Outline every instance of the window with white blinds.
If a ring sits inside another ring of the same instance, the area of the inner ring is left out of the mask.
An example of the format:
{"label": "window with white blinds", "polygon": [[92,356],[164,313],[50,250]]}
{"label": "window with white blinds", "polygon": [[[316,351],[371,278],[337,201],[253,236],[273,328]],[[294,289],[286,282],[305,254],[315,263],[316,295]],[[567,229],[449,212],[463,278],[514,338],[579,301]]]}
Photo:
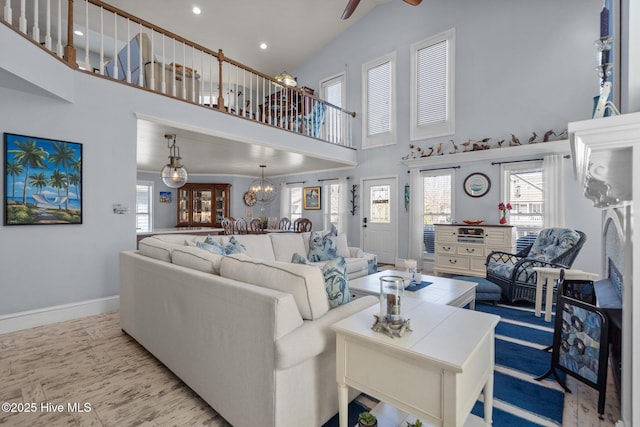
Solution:
{"label": "window with white blinds", "polygon": [[411,45],[411,75],[411,140],[422,139],[454,134],[453,86],[454,64],[454,30],[450,30],[426,40]]}
{"label": "window with white blinds", "polygon": [[395,52],[384,57],[363,65],[363,110],[364,114],[363,127],[363,148],[370,148],[379,146],[396,144],[395,95]]}
{"label": "window with white blinds", "polygon": [[147,232],[152,231],[152,204],[153,184],[150,182],[138,182],[136,188],[136,232]]}

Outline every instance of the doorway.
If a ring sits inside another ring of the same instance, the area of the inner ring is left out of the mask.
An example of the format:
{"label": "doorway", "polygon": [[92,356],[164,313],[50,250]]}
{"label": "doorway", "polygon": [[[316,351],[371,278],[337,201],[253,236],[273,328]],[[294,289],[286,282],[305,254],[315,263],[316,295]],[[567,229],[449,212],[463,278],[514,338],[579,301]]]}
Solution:
{"label": "doorway", "polygon": [[362,204],[362,247],[365,252],[376,254],[378,262],[382,263],[395,264],[397,252],[397,177],[381,178],[363,179]]}

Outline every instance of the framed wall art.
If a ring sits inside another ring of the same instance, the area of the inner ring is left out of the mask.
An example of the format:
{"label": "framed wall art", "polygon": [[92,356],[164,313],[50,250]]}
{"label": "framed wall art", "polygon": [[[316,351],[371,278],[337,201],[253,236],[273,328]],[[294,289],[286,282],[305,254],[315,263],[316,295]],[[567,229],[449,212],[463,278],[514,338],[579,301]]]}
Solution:
{"label": "framed wall art", "polygon": [[315,187],[304,187],[303,192],[303,208],[306,210],[317,210],[321,209],[321,189],[320,185]]}
{"label": "framed wall art", "polygon": [[481,197],[485,195],[489,190],[491,186],[491,182],[487,175],[478,172],[470,174],[465,180],[463,186],[466,194],[472,197]]}
{"label": "framed wall art", "polygon": [[5,166],[4,189],[4,225],[13,225],[82,224],[82,144],[36,137],[4,133],[4,162]]}

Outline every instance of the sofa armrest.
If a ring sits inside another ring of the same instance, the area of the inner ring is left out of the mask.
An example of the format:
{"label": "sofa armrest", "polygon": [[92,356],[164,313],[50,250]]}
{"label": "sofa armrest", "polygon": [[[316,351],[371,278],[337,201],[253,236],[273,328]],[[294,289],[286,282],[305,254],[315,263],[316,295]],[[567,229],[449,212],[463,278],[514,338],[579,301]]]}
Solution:
{"label": "sofa armrest", "polygon": [[362,256],[363,252],[361,248],[357,247],[349,247],[350,257],[355,258],[359,258]]}
{"label": "sofa armrest", "polygon": [[329,326],[351,315],[361,311],[378,303],[378,298],[371,296],[365,296],[334,308],[320,318],[312,321],[304,321],[303,325],[277,340],[275,354],[277,369],[286,369],[296,365],[327,351],[335,348],[335,333]]}

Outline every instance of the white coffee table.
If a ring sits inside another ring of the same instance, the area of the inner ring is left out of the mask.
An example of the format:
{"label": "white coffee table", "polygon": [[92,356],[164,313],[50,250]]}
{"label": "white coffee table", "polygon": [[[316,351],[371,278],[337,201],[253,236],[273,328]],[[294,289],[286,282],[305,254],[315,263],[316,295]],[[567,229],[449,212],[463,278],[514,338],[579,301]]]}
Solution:
{"label": "white coffee table", "polygon": [[[432,276],[428,275],[421,275],[422,281],[433,282],[424,288],[414,292],[405,290],[405,297],[417,299],[432,303],[459,307],[463,307],[469,304],[471,309],[475,309],[475,289],[477,284],[473,282],[450,279],[450,278]],[[385,270],[374,274],[365,276],[348,281],[350,290],[355,296],[368,295],[378,296],[380,288],[380,277],[385,276],[393,275],[405,277],[409,277],[407,272],[394,270]]]}
{"label": "white coffee table", "polygon": [[[346,318],[332,326],[337,338],[336,369],[339,397],[340,427],[347,427],[348,388],[355,388],[435,426],[456,427],[475,425],[491,426],[493,402],[494,329],[499,320],[499,316],[413,299],[405,299],[405,316],[411,320],[412,331],[405,332],[404,336],[394,338],[370,330],[374,320],[373,314],[378,313],[379,307],[375,306]],[[484,403],[484,421],[469,413],[482,392]]]}

